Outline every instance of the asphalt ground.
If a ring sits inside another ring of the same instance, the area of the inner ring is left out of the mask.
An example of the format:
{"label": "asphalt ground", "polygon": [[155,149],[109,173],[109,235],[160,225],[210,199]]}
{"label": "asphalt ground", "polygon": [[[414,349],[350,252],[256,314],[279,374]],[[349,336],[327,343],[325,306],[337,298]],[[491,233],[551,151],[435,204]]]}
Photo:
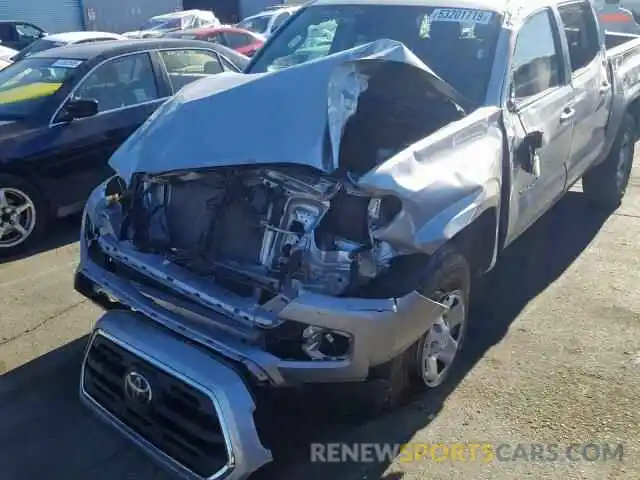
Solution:
{"label": "asphalt ground", "polygon": [[[571,192],[506,252],[488,282],[483,304],[474,306],[467,347],[458,371],[441,390],[418,396],[405,407],[371,423],[355,424],[328,420],[317,406],[305,406],[278,419],[276,463],[254,477],[262,479],[505,479],[640,479],[640,177],[637,166],[622,207],[609,216],[591,210],[580,192]],[[78,218],[60,222],[40,250],[0,265],[0,480],[62,479],[168,479],[172,477],[85,410],[77,400],[78,378],[82,351],[99,310],[72,290],[72,274],[78,260]],[[311,442],[414,444],[409,453],[382,461],[310,462]],[[562,454],[569,444],[596,444],[585,451],[576,445],[571,456],[532,458],[533,443],[547,447],[554,443]],[[471,459],[469,443],[478,443],[499,453],[500,459],[480,455]],[[605,446],[623,444],[623,461],[603,458]],[[463,448],[467,454],[453,458],[451,449]],[[429,445],[442,444],[433,456]]]}

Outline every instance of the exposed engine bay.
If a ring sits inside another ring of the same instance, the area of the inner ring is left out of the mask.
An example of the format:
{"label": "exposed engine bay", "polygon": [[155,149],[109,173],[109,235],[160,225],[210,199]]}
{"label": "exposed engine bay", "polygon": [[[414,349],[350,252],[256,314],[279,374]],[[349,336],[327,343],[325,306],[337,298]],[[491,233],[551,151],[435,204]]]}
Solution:
{"label": "exposed engine bay", "polygon": [[263,303],[280,293],[293,293],[301,287],[311,291],[337,296],[352,296],[387,266],[396,253],[390,245],[374,238],[375,229],[387,224],[400,210],[400,202],[394,197],[372,198],[362,193],[348,178],[341,181],[304,167],[282,167],[278,169],[266,168],[222,168],[202,173],[175,174],[151,178],[139,184],[142,195],[134,195],[138,201],[131,205],[129,223],[135,245],[141,250],[162,253],[171,261],[201,275],[212,276],[217,283],[242,296],[253,296],[258,303]]}

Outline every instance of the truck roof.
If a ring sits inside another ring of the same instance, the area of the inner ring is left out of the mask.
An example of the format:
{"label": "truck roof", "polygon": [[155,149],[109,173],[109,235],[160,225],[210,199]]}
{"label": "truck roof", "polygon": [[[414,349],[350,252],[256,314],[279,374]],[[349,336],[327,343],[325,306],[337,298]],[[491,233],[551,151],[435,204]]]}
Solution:
{"label": "truck roof", "polygon": [[309,4],[318,5],[394,5],[461,8],[485,10],[503,14],[508,14],[513,18],[521,17],[526,15],[530,12],[546,6],[553,6],[562,3],[568,0],[314,0]]}

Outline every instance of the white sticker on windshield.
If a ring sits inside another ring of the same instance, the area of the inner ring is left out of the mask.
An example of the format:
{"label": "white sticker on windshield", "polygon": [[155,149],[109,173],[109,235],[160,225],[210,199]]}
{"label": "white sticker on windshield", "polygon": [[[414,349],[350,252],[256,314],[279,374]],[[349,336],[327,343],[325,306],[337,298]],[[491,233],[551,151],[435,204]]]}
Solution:
{"label": "white sticker on windshield", "polygon": [[82,60],[62,59],[60,59],[55,61],[52,65],[52,67],[69,68],[75,68],[84,62]]}
{"label": "white sticker on windshield", "polygon": [[454,8],[436,8],[432,13],[430,17],[430,21],[443,22],[471,22],[479,24],[489,24],[494,16],[493,12],[481,10]]}

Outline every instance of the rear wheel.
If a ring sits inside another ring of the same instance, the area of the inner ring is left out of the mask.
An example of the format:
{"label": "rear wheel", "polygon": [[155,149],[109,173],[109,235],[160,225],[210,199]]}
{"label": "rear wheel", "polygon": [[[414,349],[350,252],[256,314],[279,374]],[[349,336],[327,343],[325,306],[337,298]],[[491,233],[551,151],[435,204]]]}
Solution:
{"label": "rear wheel", "polygon": [[35,188],[26,182],[16,177],[7,175],[0,175],[0,257],[6,257],[19,253],[33,245],[43,232],[49,216],[38,192]]}
{"label": "rear wheel", "polygon": [[604,162],[585,173],[582,182],[584,192],[595,206],[613,210],[619,206],[626,192],[631,173],[635,151],[636,127],[634,119],[630,114],[626,114],[610,153]]}

